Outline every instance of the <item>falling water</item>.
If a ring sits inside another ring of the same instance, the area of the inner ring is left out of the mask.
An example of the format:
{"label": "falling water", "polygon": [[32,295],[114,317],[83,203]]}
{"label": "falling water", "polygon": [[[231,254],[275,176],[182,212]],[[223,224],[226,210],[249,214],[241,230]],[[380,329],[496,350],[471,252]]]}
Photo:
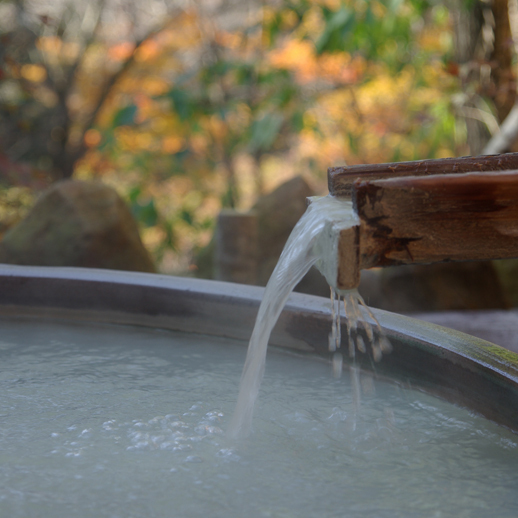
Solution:
{"label": "falling water", "polygon": [[[314,199],[303,216],[293,230],[266,287],[249,344],[248,351],[241,379],[237,404],[228,432],[229,436],[235,438],[247,436],[250,432],[254,406],[263,375],[268,341],[272,330],[291,292],[315,263],[321,271],[327,271],[334,266],[327,263],[336,260],[337,254],[322,247],[322,235],[326,227],[337,223],[343,229],[359,223],[350,201],[344,201],[330,196]],[[335,292],[331,287],[333,306],[333,323],[330,338],[330,350],[335,351],[340,346],[340,303],[343,296],[348,328],[349,355],[354,356],[356,342],[359,350],[365,351],[365,343],[356,331],[360,316],[359,304],[366,307],[361,297],[356,290]],[[376,343],[373,340],[374,335],[370,325],[364,324],[367,336],[372,345],[374,358],[378,359],[389,346],[387,342],[382,340]],[[341,355],[336,352],[332,363],[336,372],[341,371]]]}

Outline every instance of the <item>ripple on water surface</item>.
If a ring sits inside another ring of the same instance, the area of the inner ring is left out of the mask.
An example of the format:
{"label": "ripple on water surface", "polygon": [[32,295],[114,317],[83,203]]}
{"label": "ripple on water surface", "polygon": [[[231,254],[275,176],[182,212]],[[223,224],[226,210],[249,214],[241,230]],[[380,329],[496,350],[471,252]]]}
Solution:
{"label": "ripple on water surface", "polygon": [[270,353],[251,438],[235,443],[224,436],[234,406],[247,344],[210,337],[126,327],[1,320],[0,349],[0,515],[12,517],[201,517],[240,517],[515,517],[518,507],[518,453],[516,436],[492,423],[429,396],[361,375],[362,398],[360,407],[355,410],[349,378],[333,379],[326,363],[274,352]]}

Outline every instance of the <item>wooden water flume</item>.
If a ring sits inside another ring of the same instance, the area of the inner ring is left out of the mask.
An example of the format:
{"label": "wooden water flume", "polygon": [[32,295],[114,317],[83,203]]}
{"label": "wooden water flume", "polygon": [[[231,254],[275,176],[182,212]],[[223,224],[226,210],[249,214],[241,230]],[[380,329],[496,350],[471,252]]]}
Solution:
{"label": "wooden water flume", "polygon": [[359,285],[361,269],[374,267],[437,262],[518,258],[518,152],[503,155],[443,159],[387,164],[366,165],[329,169],[328,175],[330,194],[340,198],[351,198],[360,223],[349,228],[337,229],[336,290],[351,290]]}
{"label": "wooden water flume", "polygon": [[[506,171],[510,167],[518,170],[518,154],[512,155],[392,164],[330,170],[330,196],[314,199],[304,215],[294,228],[268,283],[250,341],[235,411],[227,433],[232,438],[246,437],[251,429],[253,411],[263,373],[269,336],[292,290],[313,264],[319,269],[338,296],[333,305],[333,332],[328,344],[338,360],[334,371],[342,372],[341,355],[335,351],[340,345],[340,299],[344,299],[350,357],[355,358],[355,348],[366,351],[365,344],[357,329],[362,299],[354,289],[359,285],[360,269],[374,266],[455,260],[470,260],[518,256],[518,229],[514,230],[514,222],[518,221],[517,199],[518,189],[518,171]],[[377,341],[368,322],[364,327],[375,361],[392,349],[375,317],[366,307],[367,314],[379,329]],[[347,201],[347,194],[351,195],[353,202]]]}

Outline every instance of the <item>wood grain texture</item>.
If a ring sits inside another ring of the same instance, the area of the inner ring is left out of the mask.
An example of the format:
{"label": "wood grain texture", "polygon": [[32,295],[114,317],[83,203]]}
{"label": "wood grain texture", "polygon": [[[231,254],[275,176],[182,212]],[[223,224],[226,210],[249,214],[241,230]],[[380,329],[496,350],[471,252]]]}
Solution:
{"label": "wood grain texture", "polygon": [[341,289],[350,289],[359,285],[360,281],[359,255],[360,251],[359,244],[359,226],[354,226],[340,231],[338,246],[338,263],[336,283],[336,288]]}
{"label": "wood grain texture", "polygon": [[359,259],[360,269],[379,266],[450,261],[485,260],[518,257],[518,171],[486,173],[470,173],[444,176],[410,177],[371,181],[357,180],[354,186],[353,202],[360,219],[360,244]]}
{"label": "wood grain texture", "polygon": [[518,168],[518,152],[498,155],[487,155],[483,156],[439,159],[379,164],[369,164],[328,168],[328,187],[331,195],[350,198],[353,184],[358,178],[372,181],[389,177],[420,176],[443,174],[453,174],[473,172],[514,170]]}

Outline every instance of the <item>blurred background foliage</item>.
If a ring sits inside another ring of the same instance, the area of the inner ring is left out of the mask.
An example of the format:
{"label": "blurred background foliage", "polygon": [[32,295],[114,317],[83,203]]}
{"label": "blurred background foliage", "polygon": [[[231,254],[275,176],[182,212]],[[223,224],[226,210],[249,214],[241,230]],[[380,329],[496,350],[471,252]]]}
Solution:
{"label": "blurred background foliage", "polygon": [[20,219],[42,188],[60,178],[99,179],[115,187],[130,206],[141,227],[143,241],[153,255],[161,272],[184,273],[190,269],[193,253],[210,239],[217,213],[223,207],[249,209],[259,195],[300,173],[324,194],[327,166],[458,156],[478,153],[513,105],[515,96],[513,39],[502,32],[509,20],[497,21],[494,5],[508,2],[469,0],[283,0],[267,2],[132,0],[58,1],[0,0],[0,233]]}

